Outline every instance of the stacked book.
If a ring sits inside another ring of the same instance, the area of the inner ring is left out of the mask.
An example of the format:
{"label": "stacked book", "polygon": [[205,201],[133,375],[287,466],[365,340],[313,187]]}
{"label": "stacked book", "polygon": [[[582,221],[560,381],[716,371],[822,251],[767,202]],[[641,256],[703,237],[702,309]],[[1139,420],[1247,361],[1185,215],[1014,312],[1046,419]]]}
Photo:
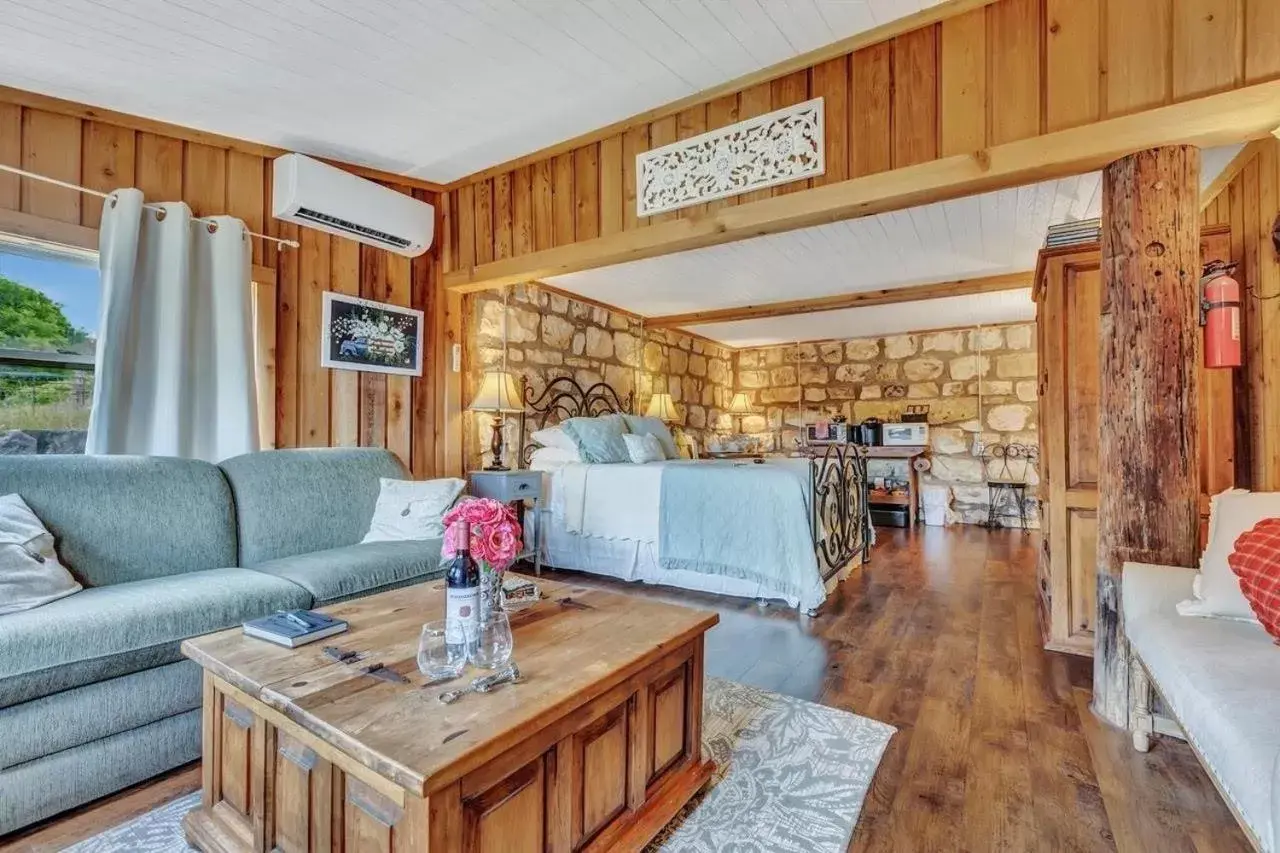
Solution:
{"label": "stacked book", "polygon": [[1101,221],[1097,218],[1073,221],[1049,226],[1045,241],[1045,248],[1049,249],[1099,241],[1101,236]]}

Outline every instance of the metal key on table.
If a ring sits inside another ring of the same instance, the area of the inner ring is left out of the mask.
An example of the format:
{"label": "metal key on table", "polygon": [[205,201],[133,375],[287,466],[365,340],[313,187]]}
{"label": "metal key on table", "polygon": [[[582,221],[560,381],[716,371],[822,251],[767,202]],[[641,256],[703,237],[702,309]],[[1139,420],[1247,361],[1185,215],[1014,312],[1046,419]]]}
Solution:
{"label": "metal key on table", "polygon": [[439,701],[445,704],[450,704],[465,695],[471,693],[487,693],[501,684],[508,683],[517,683],[522,679],[522,675],[517,665],[513,661],[501,669],[489,675],[477,678],[467,687],[441,693],[438,697]]}

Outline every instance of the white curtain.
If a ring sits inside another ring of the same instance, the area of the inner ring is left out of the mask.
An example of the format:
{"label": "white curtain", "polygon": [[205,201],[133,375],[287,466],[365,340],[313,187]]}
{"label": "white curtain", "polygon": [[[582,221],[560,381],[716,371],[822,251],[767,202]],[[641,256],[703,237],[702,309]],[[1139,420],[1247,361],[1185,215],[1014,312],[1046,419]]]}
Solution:
{"label": "white curtain", "polygon": [[96,355],[94,400],[85,452],[95,454],[131,454],[196,458],[213,462],[258,449],[251,292],[251,249],[243,222],[227,216],[197,222],[186,204],[179,202],[144,208],[141,191],[122,188],[104,204],[99,251],[103,301]]}

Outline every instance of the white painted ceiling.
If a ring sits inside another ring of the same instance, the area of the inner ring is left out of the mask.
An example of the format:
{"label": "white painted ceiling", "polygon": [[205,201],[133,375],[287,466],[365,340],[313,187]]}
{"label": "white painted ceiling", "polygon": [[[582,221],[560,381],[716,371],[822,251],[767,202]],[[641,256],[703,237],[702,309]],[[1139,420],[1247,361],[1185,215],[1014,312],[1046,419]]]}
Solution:
{"label": "white painted ceiling", "polygon": [[800,341],[833,340],[880,336],[948,328],[1009,323],[1034,319],[1035,310],[1030,288],[976,295],[952,297],[917,302],[846,309],[811,314],[693,326],[688,327],[691,331],[736,347],[753,347]]}
{"label": "white painted ceiling", "polygon": [[[1033,270],[1048,225],[1099,216],[1101,207],[1101,173],[1084,175],[638,261],[546,279],[551,285],[649,317],[859,292]],[[729,345],[746,346],[871,335],[1030,319],[1035,313],[1028,292],[1008,292],[697,326],[692,330]],[[1231,146],[1202,152],[1202,187],[1212,182],[1242,146]]]}
{"label": "white painted ceiling", "polygon": [[205,130],[442,182],[449,181],[705,89],[920,10],[941,0],[360,0],[0,0],[0,83]]}

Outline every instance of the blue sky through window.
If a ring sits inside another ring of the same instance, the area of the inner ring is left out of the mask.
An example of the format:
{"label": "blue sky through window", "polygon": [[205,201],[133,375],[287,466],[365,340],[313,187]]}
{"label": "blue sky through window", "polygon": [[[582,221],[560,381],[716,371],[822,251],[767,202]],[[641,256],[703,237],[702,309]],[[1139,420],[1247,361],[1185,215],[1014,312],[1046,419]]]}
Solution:
{"label": "blue sky through window", "polygon": [[98,268],[75,257],[59,258],[54,256],[18,254],[0,248],[0,275],[42,292],[61,305],[66,318],[76,327],[84,330],[92,337],[97,337],[101,292]]}

